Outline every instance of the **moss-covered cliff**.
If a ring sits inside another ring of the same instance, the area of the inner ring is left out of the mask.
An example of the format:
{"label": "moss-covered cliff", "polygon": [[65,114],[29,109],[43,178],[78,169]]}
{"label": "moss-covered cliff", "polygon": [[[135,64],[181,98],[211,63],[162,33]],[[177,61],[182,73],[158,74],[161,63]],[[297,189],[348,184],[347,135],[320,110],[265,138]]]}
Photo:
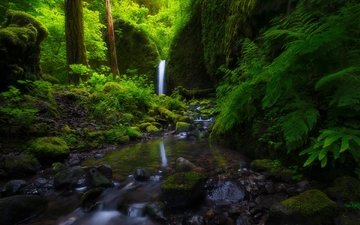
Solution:
{"label": "moss-covered cliff", "polygon": [[0,90],[5,89],[8,85],[15,84],[17,80],[35,80],[41,78],[40,57],[40,44],[47,36],[47,29],[33,17],[25,13],[18,11],[8,10],[5,17],[6,19],[2,28],[0,28],[0,70],[2,75],[0,85]]}
{"label": "moss-covered cliff", "polygon": [[177,86],[182,86],[188,89],[208,88],[213,87],[213,83],[206,70],[203,51],[201,29],[202,25],[201,18],[201,2],[199,1],[194,3],[191,15],[187,24],[179,32],[176,36],[170,48],[169,59],[167,70],[167,83],[170,90],[171,90]]}
{"label": "moss-covered cliff", "polygon": [[122,20],[116,20],[114,24],[115,26],[117,54],[119,69],[120,73],[123,74],[132,71],[136,72],[140,74],[148,74],[150,79],[154,80],[158,64],[160,60],[160,57],[156,46],[142,30],[138,29],[129,23]]}

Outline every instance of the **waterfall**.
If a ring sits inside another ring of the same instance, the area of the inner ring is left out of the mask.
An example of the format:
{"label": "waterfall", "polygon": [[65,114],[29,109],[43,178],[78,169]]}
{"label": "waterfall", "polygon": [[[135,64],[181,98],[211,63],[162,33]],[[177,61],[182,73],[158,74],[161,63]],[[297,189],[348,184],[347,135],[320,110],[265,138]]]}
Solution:
{"label": "waterfall", "polygon": [[158,68],[158,93],[159,95],[164,94],[165,94],[165,70],[166,62],[165,60],[161,60],[161,61]]}
{"label": "waterfall", "polygon": [[168,162],[166,154],[165,145],[164,147],[164,143],[162,140],[160,144],[159,143],[160,151],[161,161],[161,165],[162,167],[166,167],[168,166]]}

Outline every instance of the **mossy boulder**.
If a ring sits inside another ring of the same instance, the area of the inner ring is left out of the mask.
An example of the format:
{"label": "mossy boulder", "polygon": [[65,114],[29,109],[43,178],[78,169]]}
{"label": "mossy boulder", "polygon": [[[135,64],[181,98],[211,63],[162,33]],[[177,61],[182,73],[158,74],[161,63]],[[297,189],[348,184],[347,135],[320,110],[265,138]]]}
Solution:
{"label": "mossy boulder", "polygon": [[291,181],[294,174],[294,171],[291,170],[283,166],[280,161],[268,159],[256,159],[258,160],[253,160],[251,163],[251,168],[257,171],[266,172],[277,179],[283,180],[286,181]]}
{"label": "mossy boulder", "polygon": [[55,172],[56,171],[54,178],[54,187],[57,189],[61,189],[74,188],[82,182],[79,181],[84,180],[85,182],[86,173],[84,169],[79,166],[77,166],[69,168],[65,168],[61,166],[58,164],[54,165],[53,163],[53,167],[56,167],[54,171]]}
{"label": "mossy boulder", "polygon": [[43,197],[30,195],[18,195],[0,199],[0,225],[13,225],[28,218],[35,216],[44,211],[47,207],[47,201]]}
{"label": "mossy boulder", "polygon": [[164,107],[159,107],[158,110],[159,114],[163,117],[169,122],[171,122],[175,124],[181,117],[181,115],[177,114],[174,112]]}
{"label": "mossy boulder", "polygon": [[162,196],[163,200],[167,203],[167,207],[171,209],[181,209],[196,205],[204,196],[202,185],[205,177],[201,174],[196,172],[183,172],[181,173],[177,173],[170,176],[165,179],[161,185]]}
{"label": "mossy boulder", "polygon": [[12,10],[7,10],[5,17],[5,22],[0,30],[0,70],[2,74],[0,85],[0,90],[4,90],[10,85],[17,85],[16,80],[36,80],[41,78],[40,57],[40,44],[47,36],[47,29],[38,21],[30,15],[23,12]]}
{"label": "mossy boulder", "polygon": [[344,176],[336,179],[335,180],[333,184],[333,187],[327,188],[326,192],[330,197],[336,200],[344,202],[353,202],[360,201],[360,182],[358,179],[348,176]]}
{"label": "mossy boulder", "polygon": [[149,75],[149,80],[155,80],[155,76],[157,69],[157,67],[160,61],[160,57],[156,45],[150,39],[145,32],[140,29],[135,27],[129,23],[119,19],[117,19],[114,24],[115,30],[120,29],[122,33],[116,33],[116,40],[117,56],[119,65],[119,69],[121,74],[127,73],[127,75],[131,75],[132,71],[137,74],[144,74]]}
{"label": "mossy boulder", "polygon": [[63,139],[59,137],[42,137],[34,140],[30,143],[28,149],[28,153],[32,154],[33,155],[42,162],[47,162],[60,161],[65,159],[69,155],[70,151],[68,146],[64,139]]}
{"label": "mossy boulder", "polygon": [[129,127],[127,130],[127,136],[131,139],[138,139],[142,137],[142,134],[140,128],[136,127]]}
{"label": "mossy boulder", "polygon": [[269,224],[301,224],[314,225],[333,224],[333,220],[337,214],[337,206],[335,202],[328,198],[326,194],[317,189],[313,189],[302,193],[298,195],[287,199],[271,207],[270,211]]}
{"label": "mossy boulder", "polygon": [[187,132],[190,130],[191,124],[190,124],[186,122],[177,122],[176,125],[176,133]]}
{"label": "mossy boulder", "polygon": [[181,86],[187,89],[204,89],[213,87],[213,80],[206,70],[203,51],[202,38],[201,4],[198,0],[194,5],[189,21],[184,26],[175,37],[170,48],[168,65],[167,66],[167,85],[171,91],[178,86]]}
{"label": "mossy boulder", "polygon": [[150,125],[146,127],[146,132],[150,133],[151,134],[159,133],[160,131],[160,129],[153,125]]}
{"label": "mossy boulder", "polygon": [[34,156],[28,154],[22,153],[24,154],[16,155],[5,155],[0,163],[0,168],[4,170],[6,174],[12,177],[23,177],[34,174],[39,170],[41,166],[39,162]]}

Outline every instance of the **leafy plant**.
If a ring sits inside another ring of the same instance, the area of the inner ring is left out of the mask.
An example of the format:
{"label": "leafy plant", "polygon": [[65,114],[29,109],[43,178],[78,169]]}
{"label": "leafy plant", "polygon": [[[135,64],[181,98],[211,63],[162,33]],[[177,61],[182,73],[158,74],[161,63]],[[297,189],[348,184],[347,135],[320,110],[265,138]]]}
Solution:
{"label": "leafy plant", "polygon": [[305,161],[304,166],[308,166],[314,163],[314,161],[320,161],[322,167],[326,166],[331,156],[334,161],[338,159],[347,152],[351,154],[353,159],[357,162],[360,162],[360,131],[346,128],[333,128],[331,129],[322,130],[319,136],[313,145],[307,149],[301,152],[300,155],[308,154],[308,159]]}

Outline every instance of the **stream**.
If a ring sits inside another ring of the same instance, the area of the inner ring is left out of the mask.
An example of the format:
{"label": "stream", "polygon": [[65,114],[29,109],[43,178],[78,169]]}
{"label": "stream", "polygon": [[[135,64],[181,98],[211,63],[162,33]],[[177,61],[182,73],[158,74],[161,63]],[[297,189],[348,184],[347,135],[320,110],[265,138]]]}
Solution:
{"label": "stream", "polygon": [[[177,158],[181,157],[196,165],[195,169],[209,176],[219,173],[232,166],[236,168],[245,163],[245,158],[238,153],[216,146],[210,146],[207,140],[196,140],[187,138],[183,133],[178,135],[159,138],[123,147],[105,154],[101,157],[95,157],[82,162],[82,167],[94,167],[108,164],[112,168],[113,187],[106,188],[98,198],[88,206],[81,205],[81,197],[89,188],[85,186],[78,186],[72,191],[65,194],[54,193],[48,197],[50,201],[48,209],[46,213],[29,224],[38,225],[112,225],[118,224],[125,225],[140,225],[171,224],[163,215],[167,209],[157,209],[156,204],[160,201],[161,190],[160,186],[164,177],[175,172]],[[232,182],[225,181],[221,183],[213,183],[214,190],[208,192],[205,205],[217,203],[222,201],[237,202],[244,198],[244,191]],[[152,210],[158,210],[159,215],[150,217],[147,209],[149,204],[156,205]],[[201,207],[188,211],[195,212],[201,212]],[[185,213],[181,212],[180,217]],[[176,213],[174,215],[180,216]]]}

